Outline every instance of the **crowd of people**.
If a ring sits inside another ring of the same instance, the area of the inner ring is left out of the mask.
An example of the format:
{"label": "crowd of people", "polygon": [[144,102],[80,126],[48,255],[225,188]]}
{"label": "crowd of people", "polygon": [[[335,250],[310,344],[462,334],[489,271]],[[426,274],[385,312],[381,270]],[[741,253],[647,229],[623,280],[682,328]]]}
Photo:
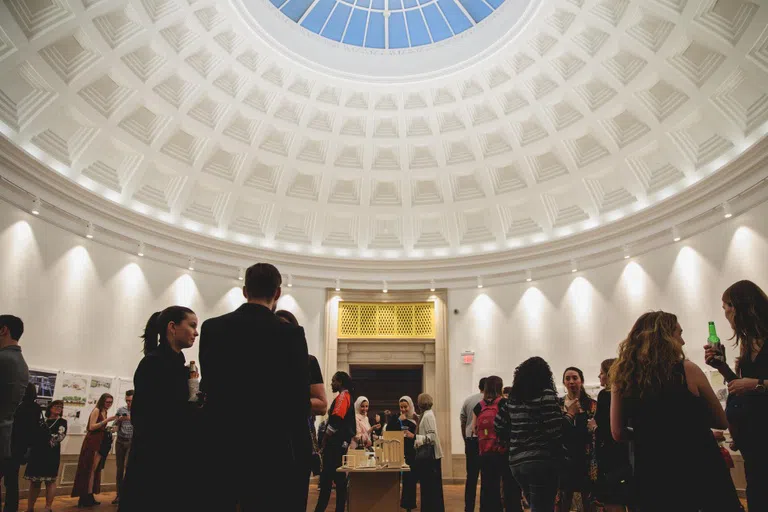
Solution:
{"label": "crowd of people", "polygon": [[[181,510],[208,511],[307,510],[310,475],[319,475],[319,495],[314,512],[324,512],[335,487],[337,512],[345,510],[347,477],[336,471],[348,449],[368,449],[384,431],[403,431],[405,461],[412,469],[403,474],[400,507],[406,510],[416,509],[418,484],[421,511],[444,512],[441,444],[432,395],[399,398],[399,412],[384,411],[371,415],[372,405],[365,396],[356,396],[354,383],[346,372],[336,372],[330,381],[334,397],[329,404],[317,358],[309,354],[303,328],[289,311],[275,311],[283,283],[278,269],[262,262],[246,270],[243,292],[246,302],[233,312],[204,321],[200,327],[200,383],[196,368],[187,365],[183,350],[193,346],[198,336],[198,317],[189,307],[171,306],[150,316],[142,333],[144,355],[134,375],[134,389],[125,394],[125,405],[109,416],[115,398],[104,393],[89,416],[72,492],[82,508],[96,505],[104,463],[115,442],[119,510],[124,512]],[[768,396],[763,379],[768,378],[768,296],[753,282],[739,281],[721,296],[725,315],[733,330],[738,354],[731,369],[722,343],[706,344],[705,363],[718,370],[728,383],[729,398],[724,411],[703,371],[684,356],[683,328],[675,315],[660,310],[641,315],[618,347],[617,357],[601,362],[599,378],[603,388],[595,399],[585,389],[583,371],[568,366],[561,376],[565,394],[559,398],[552,371],[545,359],[533,356],[516,367],[511,387],[495,374],[480,380],[479,392],[466,399],[460,414],[467,466],[465,511],[475,510],[477,477],[481,477],[480,512],[522,511],[525,506],[533,512],[570,511],[577,494],[585,511],[736,512],[743,510],[716,434],[728,428],[744,459],[749,511],[768,511]],[[60,446],[68,432],[62,402],[54,399],[42,413],[19,344],[24,328],[21,318],[0,314],[0,475],[6,486],[5,511],[17,511],[20,466],[26,464],[24,476],[29,482],[29,512],[46,483],[46,511],[52,508],[60,462]],[[249,403],[238,394],[243,389],[267,389],[268,396],[260,403]],[[328,416],[315,430],[317,416]]]}

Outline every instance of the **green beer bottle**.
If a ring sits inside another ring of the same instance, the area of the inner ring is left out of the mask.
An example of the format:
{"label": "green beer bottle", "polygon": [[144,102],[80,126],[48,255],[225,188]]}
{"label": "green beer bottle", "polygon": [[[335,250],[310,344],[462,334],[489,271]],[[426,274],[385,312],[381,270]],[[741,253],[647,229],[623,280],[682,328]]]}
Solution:
{"label": "green beer bottle", "polygon": [[709,321],[709,329],[708,344],[715,346],[719,346],[720,342],[720,338],[717,336],[715,324],[713,321]]}

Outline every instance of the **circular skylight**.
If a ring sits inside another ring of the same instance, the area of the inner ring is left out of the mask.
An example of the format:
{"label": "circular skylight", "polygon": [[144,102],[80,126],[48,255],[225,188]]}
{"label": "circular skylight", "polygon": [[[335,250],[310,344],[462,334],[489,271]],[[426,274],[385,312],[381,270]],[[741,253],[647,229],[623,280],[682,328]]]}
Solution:
{"label": "circular skylight", "polygon": [[305,28],[330,40],[360,47],[379,49],[400,49],[426,45],[447,39],[463,32],[484,20],[502,4],[505,0],[270,0],[284,15]]}

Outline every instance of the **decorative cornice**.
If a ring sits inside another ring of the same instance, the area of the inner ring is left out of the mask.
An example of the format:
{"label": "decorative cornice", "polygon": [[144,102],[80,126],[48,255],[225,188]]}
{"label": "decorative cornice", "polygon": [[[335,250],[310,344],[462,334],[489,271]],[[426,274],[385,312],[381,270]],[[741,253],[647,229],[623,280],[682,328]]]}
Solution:
{"label": "decorative cornice", "polygon": [[666,234],[673,226],[679,226],[685,237],[704,230],[724,220],[716,210],[728,200],[735,216],[768,199],[768,139],[762,140],[725,167],[670,198],[631,216],[566,238],[540,243],[534,246],[485,254],[442,259],[378,260],[328,258],[306,254],[294,254],[258,249],[185,231],[126,209],[74,183],[64,176],[40,163],[3,138],[0,142],[0,175],[3,179],[0,198],[28,211],[35,196],[51,207],[40,218],[78,234],[84,234],[85,222],[91,222],[99,228],[99,235],[95,241],[132,253],[140,241],[152,248],[152,259],[184,267],[189,256],[196,257],[198,271],[236,278],[238,269],[258,260],[278,261],[284,271],[293,275],[297,286],[327,287],[338,277],[349,288],[380,288],[382,279],[386,279],[391,288],[423,288],[434,278],[439,287],[471,287],[477,275],[486,276],[485,285],[523,281],[523,271],[532,268],[537,278],[565,273],[571,259],[577,258],[582,269],[601,265],[621,258],[622,247],[629,245],[636,254],[673,242]]}

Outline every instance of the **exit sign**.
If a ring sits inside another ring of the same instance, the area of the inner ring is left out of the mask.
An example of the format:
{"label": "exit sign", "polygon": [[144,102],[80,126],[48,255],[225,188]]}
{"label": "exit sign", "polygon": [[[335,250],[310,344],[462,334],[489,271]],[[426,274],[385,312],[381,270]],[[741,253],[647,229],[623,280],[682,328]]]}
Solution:
{"label": "exit sign", "polygon": [[472,364],[474,360],[474,352],[472,351],[465,351],[461,353],[463,365],[464,364]]}

